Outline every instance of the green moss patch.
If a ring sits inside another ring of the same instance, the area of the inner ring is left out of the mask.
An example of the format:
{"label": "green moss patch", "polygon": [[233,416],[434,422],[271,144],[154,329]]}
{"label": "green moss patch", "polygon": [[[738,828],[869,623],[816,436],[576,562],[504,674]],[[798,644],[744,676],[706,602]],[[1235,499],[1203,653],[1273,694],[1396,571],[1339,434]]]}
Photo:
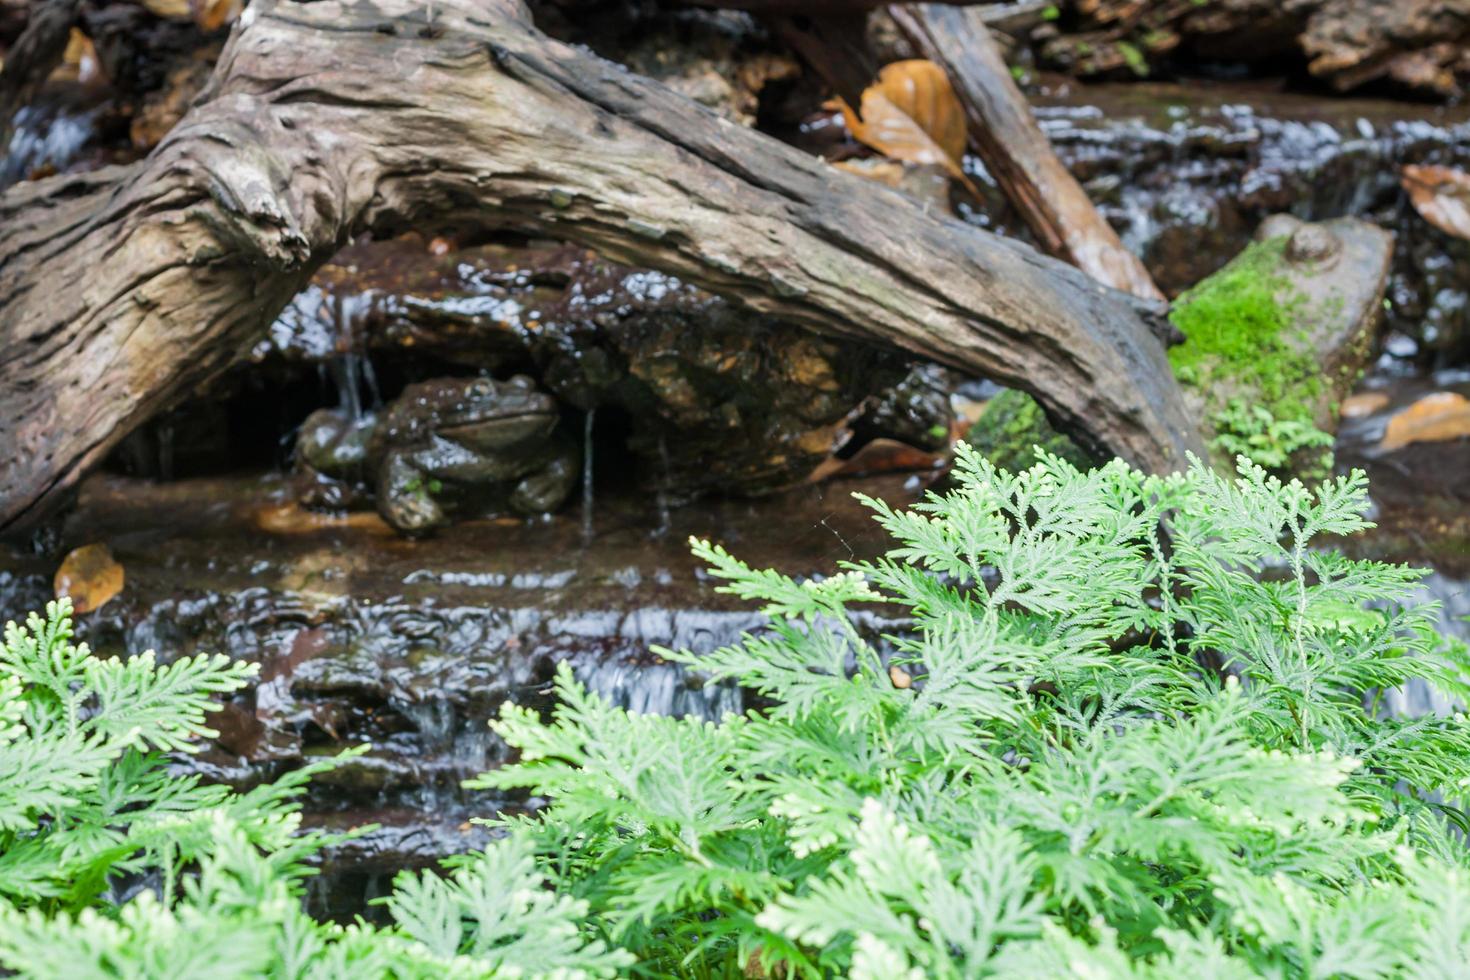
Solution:
{"label": "green moss patch", "polygon": [[1033,397],[1021,390],[1007,389],[988,402],[966,437],[970,445],[998,467],[1016,472],[1027,469],[1037,461],[1034,448],[1038,447],[1084,469],[1093,466],[1093,461],[1067,437],[1057,432],[1050,424],[1043,410]]}
{"label": "green moss patch", "polygon": [[1181,296],[1170,316],[1188,340],[1169,351],[1171,363],[1180,382],[1202,390],[1212,411],[1222,408],[1232,397],[1247,397],[1280,420],[1313,422],[1323,390],[1319,367],[1296,321],[1304,297],[1292,294],[1291,283],[1283,274],[1285,237],[1252,244],[1224,268]]}
{"label": "green moss patch", "polygon": [[[1201,392],[1215,437],[1212,447],[1229,456],[1244,452],[1266,468],[1311,473],[1330,465],[1331,437],[1316,427],[1326,390],[1318,362],[1299,321],[1306,299],[1284,274],[1286,237],[1253,243],[1229,264],[1182,296],[1170,316],[1188,340],[1168,352],[1178,381]],[[1291,457],[1291,466],[1276,458],[1284,455]]]}

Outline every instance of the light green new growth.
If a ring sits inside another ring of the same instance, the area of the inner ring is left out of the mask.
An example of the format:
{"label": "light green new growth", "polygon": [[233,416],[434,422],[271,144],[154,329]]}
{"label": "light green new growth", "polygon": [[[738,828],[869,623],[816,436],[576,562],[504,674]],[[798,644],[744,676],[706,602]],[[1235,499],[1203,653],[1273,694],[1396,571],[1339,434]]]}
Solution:
{"label": "light green new growth", "polygon": [[[1305,474],[1324,476],[1331,466],[1334,438],[1309,421],[1276,419],[1266,408],[1237,399],[1230,400],[1213,418],[1215,433],[1212,448],[1233,458],[1242,455],[1274,472],[1284,472],[1291,468],[1294,459],[1300,460],[1297,470]],[[1316,458],[1308,462],[1307,450],[1317,450]]]}
{"label": "light green new growth", "polygon": [[[161,669],[144,660],[127,688],[138,692],[152,731],[104,737],[112,751],[146,753],[140,806],[95,817],[95,764],[83,751],[71,777],[17,767],[0,862],[41,846],[51,867],[74,852],[93,855],[0,907],[0,966],[32,976],[351,977],[562,976],[956,978],[983,977],[1459,977],[1470,958],[1470,855],[1451,829],[1470,826],[1457,804],[1470,786],[1470,727],[1463,716],[1389,719],[1376,708],[1383,693],[1415,679],[1463,702],[1466,651],[1433,633],[1433,607],[1409,605],[1420,571],[1342,557],[1321,541],[1365,528],[1366,482],[1359,472],[1307,489],[1242,460],[1234,480],[1195,463],[1186,474],[1149,478],[1116,461],[1086,473],[1053,456],[1012,475],[961,444],[954,490],[903,511],[867,500],[896,543],[886,557],[806,581],[749,567],[715,543],[693,542],[724,591],[760,604],[769,625],[713,652],[658,651],[663,657],[760,693],[762,708],[714,722],[627,713],[585,689],[563,663],[551,718],[508,702],[495,726],[520,760],[477,778],[475,787],[524,788],[551,801],[535,815],[498,820],[508,835],[484,854],[457,860],[452,875],[402,874],[387,905],[394,927],[320,925],[299,910],[300,863],[322,840],[296,837],[278,786],[249,804],[221,789],[177,807],[178,851],[148,851],[134,828],[171,786],[146,743],[198,734],[202,692],[228,690],[242,676],[222,660],[196,661],[162,697]],[[124,726],[125,711],[87,729],[100,700],[59,610],[8,638],[0,715],[6,745],[57,743],[77,726],[84,746]],[[183,884],[116,907],[71,882],[160,863]],[[906,625],[884,638],[859,628],[858,613],[878,602]],[[85,842],[117,831],[128,841],[104,859]]]}
{"label": "light green new growth", "polygon": [[[659,651],[664,657],[759,691],[771,706],[718,724],[628,714],[585,690],[564,666],[552,721],[509,705],[495,728],[521,753],[521,763],[484,775],[477,786],[524,787],[553,801],[538,819],[508,821],[531,838],[560,891],[586,901],[608,939],[637,954],[649,975],[927,977],[1010,976],[1429,976],[1470,954],[1470,893],[1463,850],[1448,837],[1446,820],[1464,817],[1424,794],[1457,798],[1470,778],[1470,731],[1461,717],[1383,720],[1363,700],[1415,677],[1457,693],[1463,661],[1433,635],[1430,608],[1403,606],[1421,573],[1314,550],[1318,538],[1362,529],[1366,498],[1361,474],[1325,483],[1314,493],[1242,461],[1239,479],[1225,479],[1202,466],[1162,481],[1115,463],[1086,474],[1055,458],[1011,476],[964,446],[958,451],[958,490],[903,512],[868,501],[898,543],[886,558],[807,583],[748,567],[715,544],[694,542],[724,590],[761,603],[772,623],[734,646],[706,653]],[[879,601],[911,616],[911,629],[880,642],[853,625],[853,605]]]}

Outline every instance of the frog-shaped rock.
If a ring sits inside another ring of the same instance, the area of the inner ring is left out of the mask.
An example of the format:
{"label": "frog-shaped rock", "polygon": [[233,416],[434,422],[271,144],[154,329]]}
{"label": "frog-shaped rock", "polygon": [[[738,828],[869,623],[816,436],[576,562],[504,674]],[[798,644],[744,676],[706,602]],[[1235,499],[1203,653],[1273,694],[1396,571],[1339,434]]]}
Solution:
{"label": "frog-shaped rock", "polygon": [[411,384],[377,416],[353,420],[340,410],[319,410],[306,420],[297,439],[297,457],[300,468],[315,478],[303,496],[307,506],[344,508],[372,499],[384,520],[404,535],[423,535],[459,520],[507,512],[530,515],[554,511],[567,497],[579,476],[576,446],[558,430],[559,412],[555,398],[536,389],[531,379],[518,375],[504,382],[482,377],[437,379]]}

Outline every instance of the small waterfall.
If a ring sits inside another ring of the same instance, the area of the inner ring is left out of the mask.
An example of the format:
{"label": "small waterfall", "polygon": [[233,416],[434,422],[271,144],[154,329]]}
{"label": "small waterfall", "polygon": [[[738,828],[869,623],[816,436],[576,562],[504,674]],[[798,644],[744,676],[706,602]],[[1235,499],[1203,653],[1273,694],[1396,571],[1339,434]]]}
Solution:
{"label": "small waterfall", "polygon": [[73,162],[94,136],[99,109],[79,111],[50,104],[36,104],[22,107],[14,116],[14,127],[9,145],[0,159],[0,190],[27,177],[31,172],[48,165],[60,171]]}
{"label": "small waterfall", "polygon": [[457,726],[455,707],[446,700],[396,701],[392,705],[415,725],[427,748],[441,750],[451,745]]}
{"label": "small waterfall", "polygon": [[360,421],[363,416],[363,407],[361,393],[363,356],[356,354],[348,353],[332,359],[329,363],[328,370],[331,382],[336,391],[338,405],[350,421],[355,422]]}
{"label": "small waterfall", "polygon": [[383,400],[381,391],[371,357],[367,354],[363,354],[361,366],[362,377],[365,384],[369,400],[368,406],[369,410],[375,412],[383,407]]}
{"label": "small waterfall", "polygon": [[324,343],[331,354],[326,360],[325,377],[335,392],[338,406],[351,422],[358,422],[382,405],[381,390],[370,358],[359,338],[358,325],[376,309],[377,298],[371,294],[357,295],[342,295],[331,293],[322,298],[330,320],[329,336],[316,340],[317,345]]}
{"label": "small waterfall", "polygon": [[662,472],[656,493],[656,501],[659,523],[654,533],[654,537],[660,537],[667,533],[671,525],[670,509],[668,495],[668,487],[672,484],[670,455],[668,450],[666,437],[661,433],[658,440],[658,447],[662,468]]}
{"label": "small waterfall", "polygon": [[633,713],[695,718],[706,721],[718,721],[728,714],[741,714],[744,706],[742,690],[733,683],[701,684],[681,665],[669,664],[640,665],[623,662],[602,662],[576,670],[578,680],[591,691],[605,698],[615,706]]}
{"label": "small waterfall", "polygon": [[587,410],[584,422],[583,468],[582,475],[582,534],[585,541],[590,541],[594,534],[594,478],[593,471],[594,459],[593,438],[596,406]]}

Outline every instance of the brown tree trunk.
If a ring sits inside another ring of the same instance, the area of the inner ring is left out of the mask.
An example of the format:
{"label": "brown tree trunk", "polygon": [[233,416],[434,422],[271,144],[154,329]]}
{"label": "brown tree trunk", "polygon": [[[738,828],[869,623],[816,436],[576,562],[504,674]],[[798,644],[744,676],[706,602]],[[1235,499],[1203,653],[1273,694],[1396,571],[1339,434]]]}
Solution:
{"label": "brown tree trunk", "polygon": [[0,446],[0,527],[32,519],[135,426],[220,370],[263,331],[315,268],[355,235],[453,220],[576,240],[625,263],[656,267],[809,328],[894,346],[1034,392],[1054,416],[1094,446],[1155,470],[1174,468],[1199,440],[1147,319],[1160,311],[1030,250],[955,221],[931,218],[914,202],[716,116],[647,79],[537,33],[515,0],[383,0],[355,3],[256,0],[247,8],[198,103],[146,160],[132,166],[20,185],[0,201]]}
{"label": "brown tree trunk", "polygon": [[971,140],[977,152],[1046,252],[1073,263],[1099,281],[1144,298],[1165,299],[1141,261],[1128,250],[1054,152],[1013,79],[978,9],[931,4],[891,5],[889,14],[923,56],[945,68],[967,113]]}

